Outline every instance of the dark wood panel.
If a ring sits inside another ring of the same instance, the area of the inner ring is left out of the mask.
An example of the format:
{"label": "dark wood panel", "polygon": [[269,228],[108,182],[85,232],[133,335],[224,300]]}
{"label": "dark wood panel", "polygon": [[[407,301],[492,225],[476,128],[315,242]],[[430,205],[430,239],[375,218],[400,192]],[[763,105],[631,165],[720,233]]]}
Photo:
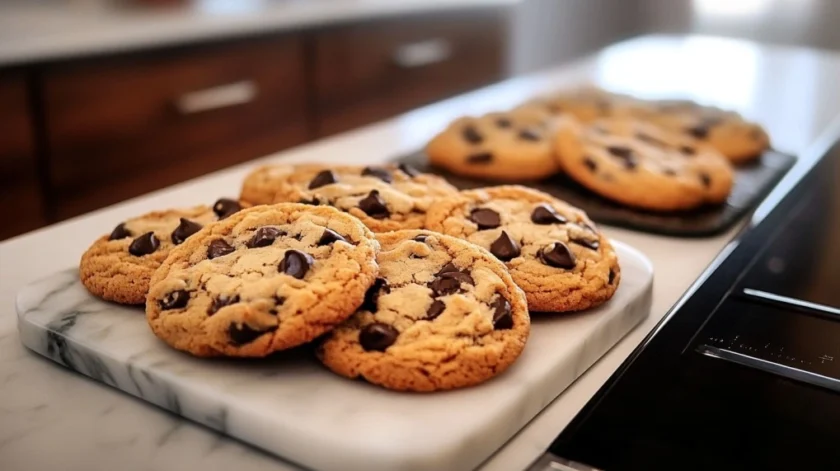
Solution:
{"label": "dark wood panel", "polygon": [[492,10],[479,10],[452,14],[381,20],[334,28],[317,34],[314,39],[314,69],[318,136],[324,136],[386,118],[422,105],[499,80],[504,76],[506,37],[506,11]]}
{"label": "dark wood panel", "polygon": [[304,142],[311,137],[307,107],[303,42],[298,36],[254,39],[228,44],[216,44],[191,48],[57,65],[45,70],[43,83],[49,148],[49,179],[55,200],[55,217],[62,219]]}
{"label": "dark wood panel", "polygon": [[37,173],[30,114],[28,110],[28,92],[26,79],[23,73],[0,71],[0,208],[3,208],[4,217],[0,227],[0,240],[34,229],[44,224],[43,202]]}

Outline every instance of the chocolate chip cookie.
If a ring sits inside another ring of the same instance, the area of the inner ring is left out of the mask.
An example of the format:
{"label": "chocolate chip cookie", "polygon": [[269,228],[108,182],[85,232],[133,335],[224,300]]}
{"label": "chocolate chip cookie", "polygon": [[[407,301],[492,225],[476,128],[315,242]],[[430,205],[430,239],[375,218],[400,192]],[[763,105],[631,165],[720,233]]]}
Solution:
{"label": "chocolate chip cookie", "polygon": [[498,259],[505,263],[515,282],[525,293],[530,311],[557,312],[576,311],[600,305],[612,297],[620,281],[620,270],[616,254],[609,241],[588,218],[584,212],[544,193],[519,186],[499,186],[462,192],[463,200],[438,205],[429,214],[427,225],[429,229],[464,239],[486,249]]}
{"label": "chocolate chip cookie", "polygon": [[380,269],[379,277],[367,294],[364,305],[346,322],[327,335],[318,348],[318,358],[332,371],[349,378],[360,378],[390,389],[406,391],[435,391],[476,385],[501,373],[520,355],[529,334],[530,324],[525,298],[502,264],[481,248],[458,239],[433,232],[406,230],[377,235],[382,248],[377,257]]}
{"label": "chocolate chip cookie", "polygon": [[278,202],[301,202],[314,205],[330,205],[355,216],[374,232],[383,232],[400,229],[422,228],[426,212],[436,199],[455,196],[458,190],[439,177],[422,173],[405,164],[390,164],[375,166],[330,166],[319,164],[275,165],[258,168],[247,177],[242,188],[242,199],[255,204]]}
{"label": "chocolate chip cookie", "polygon": [[126,304],[144,304],[152,275],[175,246],[181,244],[205,225],[228,217],[243,208],[242,204],[236,200],[221,198],[212,207],[202,206],[153,212],[121,222],[110,233],[97,240],[82,256],[79,269],[80,279],[89,292],[105,300]]}
{"label": "chocolate chip cookie", "polygon": [[153,277],[146,303],[147,320],[154,333],[174,348],[199,356],[260,357],[305,343],[331,329],[356,311],[377,274],[375,255],[378,245],[371,232],[356,219],[333,208],[287,203],[246,209],[218,223],[206,227],[181,245],[174,248]]}
{"label": "chocolate chip cookie", "polygon": [[630,96],[614,93],[592,86],[586,86],[568,90],[564,90],[550,95],[536,98],[520,106],[519,109],[534,109],[546,111],[557,116],[570,116],[585,124],[598,119],[610,117],[632,116],[637,114],[637,110],[644,108],[643,102]]}
{"label": "chocolate chip cookie", "polygon": [[431,164],[455,174],[474,178],[499,181],[519,181],[543,179],[558,172],[559,167],[552,157],[551,127],[552,121],[549,113],[534,109],[523,109],[504,113],[492,113],[479,117],[464,117],[455,121],[430,141],[425,150]]}
{"label": "chocolate chip cookie", "polygon": [[737,113],[709,106],[704,106],[690,101],[676,100],[651,102],[651,110],[644,118],[667,129],[686,134],[698,140],[709,144],[734,163],[739,164],[749,162],[756,159],[770,147],[769,136],[761,126],[745,119]]}
{"label": "chocolate chip cookie", "polygon": [[596,121],[588,125],[580,125],[571,121],[563,121],[558,127],[555,146],[556,157],[569,176],[597,194],[627,206],[656,211],[688,210],[707,204],[719,204],[725,201],[733,186],[734,174],[729,162],[712,147],[686,134],[673,132],[633,119],[606,119]]}

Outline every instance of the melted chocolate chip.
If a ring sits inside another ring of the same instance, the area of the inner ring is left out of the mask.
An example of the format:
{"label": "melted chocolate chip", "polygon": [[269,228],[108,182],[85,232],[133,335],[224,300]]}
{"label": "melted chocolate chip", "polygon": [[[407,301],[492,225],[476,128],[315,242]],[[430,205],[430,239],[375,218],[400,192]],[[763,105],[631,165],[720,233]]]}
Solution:
{"label": "melted chocolate chip", "polygon": [[597,240],[591,240],[580,238],[575,239],[571,239],[571,243],[572,242],[590,249],[597,251],[601,243]]}
{"label": "melted chocolate chip", "polygon": [[230,323],[228,330],[228,335],[234,345],[244,345],[252,342],[264,334],[271,332],[277,329],[276,325],[263,330],[256,330],[244,323],[239,325],[235,323]]}
{"label": "melted chocolate chip", "polygon": [[375,322],[364,327],[359,334],[359,341],[363,349],[367,351],[384,351],[396,341],[399,333],[393,326],[383,323]]}
{"label": "melted chocolate chip", "polygon": [[399,163],[398,167],[401,171],[410,177],[413,178],[418,176],[422,173],[410,165],[403,163]]}
{"label": "melted chocolate chip", "polygon": [[698,175],[704,187],[708,188],[710,187],[712,182],[711,177],[708,173],[702,173]]}
{"label": "melted chocolate chip", "polygon": [[568,247],[567,245],[561,242],[556,242],[540,250],[539,255],[540,259],[547,265],[559,268],[570,269],[574,268],[576,264],[576,260],[574,255]]}
{"label": "melted chocolate chip", "polygon": [[204,226],[184,218],[180,218],[179,226],[172,232],[171,237],[172,242],[176,245],[183,243],[186,239],[200,230]]}
{"label": "melted chocolate chip", "polygon": [[428,236],[423,234],[422,234],[413,238],[414,241],[418,242],[425,243]]}
{"label": "melted chocolate chip", "polygon": [[126,223],[119,223],[113,230],[109,237],[109,240],[116,240],[131,237],[132,234],[130,232],[126,227]]}
{"label": "melted chocolate chip", "polygon": [[215,298],[208,309],[208,314],[210,315],[214,314],[223,307],[237,303],[240,301],[240,296],[236,295],[229,297],[221,295]]}
{"label": "melted chocolate chip", "polygon": [[372,312],[376,312],[378,308],[377,304],[379,296],[380,296],[384,290],[387,293],[390,289],[386,280],[382,278],[377,278],[371,286],[366,292],[364,301],[361,307],[361,309]]}
{"label": "melted chocolate chip", "polygon": [[438,276],[445,273],[456,272],[460,272],[460,270],[451,262],[449,262],[435,275]]}
{"label": "melted chocolate chip", "polygon": [[616,276],[616,273],[612,268],[609,273],[608,284],[612,285],[615,280]]}
{"label": "melted chocolate chip", "polygon": [[336,183],[338,179],[335,173],[331,170],[323,170],[316,175],[310,182],[308,186],[309,189],[314,189],[330,184]]}
{"label": "melted chocolate chip", "polygon": [[224,256],[234,252],[235,248],[222,239],[216,239],[209,243],[207,254],[208,259],[214,259],[218,257]]}
{"label": "melted chocolate chip", "polygon": [[496,211],[486,208],[476,208],[471,211],[470,216],[470,220],[478,225],[479,230],[498,228],[501,224],[500,216]]}
{"label": "melted chocolate chip", "polygon": [[296,250],[287,250],[284,255],[284,257],[278,267],[279,271],[298,279],[303,279],[306,274],[314,263],[314,258],[307,253]]}
{"label": "melted chocolate chip", "polygon": [[364,198],[359,201],[359,208],[369,216],[375,219],[385,219],[390,216],[390,212],[387,207],[384,200],[381,197],[378,190],[371,190],[371,192]]}
{"label": "melted chocolate chip", "polygon": [[493,159],[493,155],[489,152],[482,152],[480,153],[472,154],[466,158],[467,163],[474,164],[489,164]]}
{"label": "melted chocolate chip", "polygon": [[513,326],[513,321],[510,302],[501,295],[490,305],[493,310],[493,323],[494,329],[501,330],[511,329]]}
{"label": "melted chocolate chip", "polygon": [[537,131],[530,129],[522,129],[518,135],[519,139],[527,141],[536,142],[541,140],[541,135]]}
{"label": "melted chocolate chip", "polygon": [[429,283],[429,286],[437,297],[454,293],[460,290],[462,282],[474,286],[474,280],[469,274],[458,271],[456,272],[446,272],[439,275]]}
{"label": "melted chocolate chip", "polygon": [[614,156],[622,160],[622,161],[626,169],[632,169],[636,167],[638,163],[633,151],[631,148],[622,146],[608,146],[607,151]]}
{"label": "melted chocolate chip", "polygon": [[287,233],[277,228],[268,226],[263,226],[256,230],[250,240],[245,244],[249,248],[266,247],[272,245],[276,238]]}
{"label": "melted chocolate chip", "polygon": [[510,119],[503,117],[499,117],[495,122],[496,126],[504,129],[509,128],[513,125]]}
{"label": "melted chocolate chip", "polygon": [[153,232],[148,232],[136,238],[132,242],[129,247],[129,254],[136,256],[142,256],[150,254],[154,252],[159,248],[160,242],[154,234]]}
{"label": "melted chocolate chip", "polygon": [[596,228],[591,223],[583,221],[582,221],[578,223],[578,226],[589,232],[593,234],[598,235],[598,232]]}
{"label": "melted chocolate chip", "polygon": [[379,179],[387,183],[392,184],[393,178],[390,172],[386,169],[379,167],[365,167],[361,174],[364,176],[371,176]]}
{"label": "melted chocolate chip", "polygon": [[499,237],[495,241],[491,243],[490,252],[497,258],[502,261],[509,261],[514,258],[519,256],[521,252],[520,249],[519,244],[515,241],[504,231],[502,231]]}
{"label": "melted chocolate chip", "polygon": [[347,242],[345,238],[336,232],[330,229],[325,228],[325,229],[317,243],[319,246],[328,245],[338,241]]}
{"label": "melted chocolate chip", "polygon": [[690,146],[682,145],[679,149],[681,153],[688,156],[692,156],[696,154],[696,149]]}
{"label": "melted chocolate chip", "polygon": [[687,129],[686,130],[687,133],[698,139],[706,139],[708,136],[712,126],[707,123],[702,123],[698,125]]}
{"label": "melted chocolate chip", "polygon": [[594,172],[597,170],[597,163],[592,159],[588,157],[585,157],[583,163],[584,165],[589,171]]}
{"label": "melted chocolate chip", "polygon": [[318,199],[318,198],[313,196],[311,199],[308,199],[304,198],[298,201],[298,203],[303,204],[317,206],[321,204],[321,203]]}
{"label": "melted chocolate chip", "polygon": [[436,318],[444,311],[446,307],[444,303],[440,300],[434,300],[428,309],[426,319],[428,320],[432,320]]}
{"label": "melted chocolate chip", "polygon": [[563,224],[567,222],[566,218],[560,215],[550,206],[547,204],[543,203],[536,206],[531,215],[532,222],[543,225],[550,224]]}
{"label": "melted chocolate chip", "polygon": [[462,133],[463,138],[468,142],[472,144],[480,144],[483,140],[483,136],[472,126],[467,126],[463,128]]}
{"label": "melted chocolate chip", "polygon": [[159,303],[159,305],[162,310],[179,309],[186,306],[190,298],[189,293],[185,290],[177,290],[167,294]]}
{"label": "melted chocolate chip", "polygon": [[213,208],[214,212],[220,220],[222,220],[239,211],[243,208],[238,201],[232,199],[226,198],[221,198],[214,203]]}

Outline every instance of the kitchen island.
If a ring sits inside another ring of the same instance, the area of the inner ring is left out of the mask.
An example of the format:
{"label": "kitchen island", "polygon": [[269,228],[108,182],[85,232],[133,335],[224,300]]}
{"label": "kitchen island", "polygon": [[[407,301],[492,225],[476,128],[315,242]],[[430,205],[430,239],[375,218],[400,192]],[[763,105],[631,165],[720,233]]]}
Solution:
{"label": "kitchen island", "polygon": [[[544,73],[512,80],[409,113],[389,121],[332,137],[184,183],[6,241],[0,245],[0,431],[0,462],[5,470],[32,469],[237,469],[243,471],[296,468],[292,465],[60,368],[28,351],[17,340],[14,295],[24,284],[74,266],[89,242],[126,217],[156,208],[197,204],[225,195],[236,195],[243,176],[258,163],[320,161],[364,164],[381,162],[415,150],[453,118],[466,113],[478,113],[509,107],[537,94],[590,81],[618,91],[648,96],[680,96],[735,109],[766,126],[777,149],[799,155],[804,166],[822,150],[820,138],[840,115],[840,93],[834,80],[840,76],[840,55],[794,48],[759,46],[745,42],[708,38],[651,36],[616,45],[593,57]],[[534,460],[728,243],[738,228],[716,237],[697,239],[677,239],[606,227],[607,235],[636,247],[652,260],[656,272],[652,315],[606,355],[483,466],[487,470],[521,469]]]}

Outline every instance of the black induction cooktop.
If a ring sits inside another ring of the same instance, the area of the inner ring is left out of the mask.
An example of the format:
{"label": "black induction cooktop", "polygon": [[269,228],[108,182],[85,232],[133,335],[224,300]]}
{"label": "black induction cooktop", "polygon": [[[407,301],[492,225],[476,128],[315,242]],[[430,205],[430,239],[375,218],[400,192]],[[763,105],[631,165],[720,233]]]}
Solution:
{"label": "black induction cooktop", "polygon": [[727,249],[551,445],[546,455],[530,469],[567,470],[840,470],[840,144],[834,142],[811,162],[801,162],[800,178],[787,194],[764,203],[762,220],[752,223]]}

